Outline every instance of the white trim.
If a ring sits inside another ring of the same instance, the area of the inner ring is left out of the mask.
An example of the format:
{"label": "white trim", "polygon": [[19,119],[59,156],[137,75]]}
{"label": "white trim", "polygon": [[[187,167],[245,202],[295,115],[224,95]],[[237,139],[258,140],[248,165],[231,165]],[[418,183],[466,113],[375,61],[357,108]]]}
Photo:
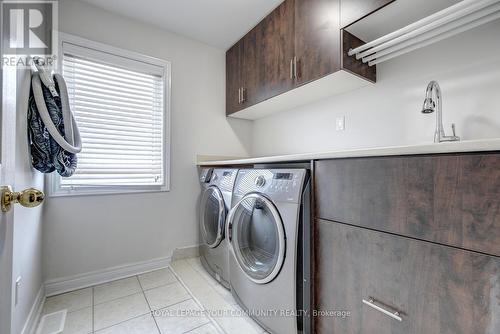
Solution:
{"label": "white trim", "polygon": [[83,47],[136,61],[145,65],[160,67],[163,71],[164,91],[164,107],[163,130],[163,162],[164,166],[163,175],[164,180],[162,185],[143,186],[111,187],[95,187],[81,188],[74,190],[60,189],[59,184],[60,177],[55,173],[49,174],[47,178],[47,192],[50,197],[77,196],[86,195],[97,195],[120,194],[137,193],[160,192],[166,192],[170,191],[171,177],[171,92],[171,62],[132,51],[123,49],[70,34],[58,32],[58,56],[55,70],[61,73],[63,57],[63,43],[67,43],[77,47]]}
{"label": "white trim", "polygon": [[[100,48],[95,48],[85,43],[76,43],[62,40],[62,49],[65,54],[76,55],[80,57],[99,60],[99,63],[105,63],[116,67],[120,67],[127,70],[131,70],[150,74],[156,76],[164,76],[165,74],[164,70],[166,64],[159,65],[144,61],[140,61],[137,57],[132,57],[128,56],[128,52],[124,51],[112,53],[102,47]],[[63,55],[62,50],[59,54]],[[59,62],[63,61],[59,58]]]}
{"label": "white trim", "polygon": [[29,314],[21,332],[21,334],[34,334],[37,328],[37,325],[40,319],[44,303],[45,303],[45,287],[43,283],[38,292]]}
{"label": "white trim", "polygon": [[[136,52],[116,47],[106,44],[87,39],[82,37],[70,34],[59,32],[59,53],[63,52],[62,51],[62,45],[64,42],[78,45],[87,47],[112,54],[117,55],[135,60],[146,63],[155,65],[161,67],[170,66],[172,62],[158,58],[146,55]],[[57,64],[59,70],[62,65],[62,60],[60,53]]]}
{"label": "white trim", "polygon": [[143,273],[165,268],[169,266],[171,261],[171,257],[164,257],[155,259],[122,265],[82,274],[54,279],[45,282],[45,293],[47,297],[92,286],[132,276],[138,275]]}
{"label": "white trim", "polygon": [[172,263],[174,261],[190,258],[200,257],[199,256],[200,252],[199,249],[200,245],[192,245],[194,246],[189,246],[185,247],[177,248],[173,251],[172,259]]}

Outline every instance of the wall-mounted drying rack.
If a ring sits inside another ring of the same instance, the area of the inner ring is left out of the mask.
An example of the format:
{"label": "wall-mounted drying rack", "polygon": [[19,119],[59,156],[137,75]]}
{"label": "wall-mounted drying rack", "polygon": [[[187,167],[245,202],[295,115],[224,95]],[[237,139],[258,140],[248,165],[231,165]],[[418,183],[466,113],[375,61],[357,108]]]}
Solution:
{"label": "wall-mounted drying rack", "polygon": [[480,26],[500,18],[500,0],[464,0],[456,4],[391,33],[363,45],[354,49],[349,50],[348,55],[353,56],[372,66],[389,60],[402,55]]}

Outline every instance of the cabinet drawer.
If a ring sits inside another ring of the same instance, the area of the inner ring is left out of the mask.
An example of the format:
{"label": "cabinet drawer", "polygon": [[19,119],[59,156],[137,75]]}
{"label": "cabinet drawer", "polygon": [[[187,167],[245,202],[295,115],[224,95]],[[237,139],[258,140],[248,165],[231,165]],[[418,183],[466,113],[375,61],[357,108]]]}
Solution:
{"label": "cabinet drawer", "polygon": [[[319,316],[315,319],[317,333],[351,334],[370,333],[399,334],[447,334],[487,334],[500,333],[500,258],[389,234],[332,222],[317,220],[315,291],[316,309],[320,311],[347,311],[351,314],[347,318]],[[363,299],[368,300],[371,296],[376,304],[387,310],[400,312],[402,321],[398,321],[363,303]]]}
{"label": "cabinet drawer", "polygon": [[500,256],[500,154],[474,154],[344,159],[317,161],[315,167],[317,216],[324,219],[366,227],[490,254]]}

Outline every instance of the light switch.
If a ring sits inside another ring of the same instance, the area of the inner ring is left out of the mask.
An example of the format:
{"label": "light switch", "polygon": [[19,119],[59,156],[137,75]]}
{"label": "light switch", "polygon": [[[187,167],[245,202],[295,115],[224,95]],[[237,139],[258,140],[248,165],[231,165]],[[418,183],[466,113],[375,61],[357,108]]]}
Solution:
{"label": "light switch", "polygon": [[344,131],[345,129],[345,116],[341,116],[336,118],[336,131]]}

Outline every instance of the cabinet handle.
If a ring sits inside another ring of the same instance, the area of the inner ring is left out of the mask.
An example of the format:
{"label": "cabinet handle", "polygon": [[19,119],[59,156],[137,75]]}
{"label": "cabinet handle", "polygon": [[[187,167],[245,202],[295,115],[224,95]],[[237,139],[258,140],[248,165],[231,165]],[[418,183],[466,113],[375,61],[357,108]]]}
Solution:
{"label": "cabinet handle", "polygon": [[242,91],[241,96],[241,103],[245,103],[246,101],[246,88],[242,87],[241,90]]}
{"label": "cabinet handle", "polygon": [[401,322],[402,320],[401,313],[398,311],[391,312],[375,304],[375,300],[374,299],[370,297],[368,300],[363,299],[362,302],[372,308],[392,318]]}
{"label": "cabinet handle", "polygon": [[298,62],[296,55],[293,59],[293,66],[294,78],[298,78],[297,65],[297,60]]}
{"label": "cabinet handle", "polygon": [[241,88],[238,88],[238,104],[241,104]]}
{"label": "cabinet handle", "polygon": [[292,79],[293,81],[294,77],[294,58],[293,58],[291,59],[290,60],[290,79]]}

